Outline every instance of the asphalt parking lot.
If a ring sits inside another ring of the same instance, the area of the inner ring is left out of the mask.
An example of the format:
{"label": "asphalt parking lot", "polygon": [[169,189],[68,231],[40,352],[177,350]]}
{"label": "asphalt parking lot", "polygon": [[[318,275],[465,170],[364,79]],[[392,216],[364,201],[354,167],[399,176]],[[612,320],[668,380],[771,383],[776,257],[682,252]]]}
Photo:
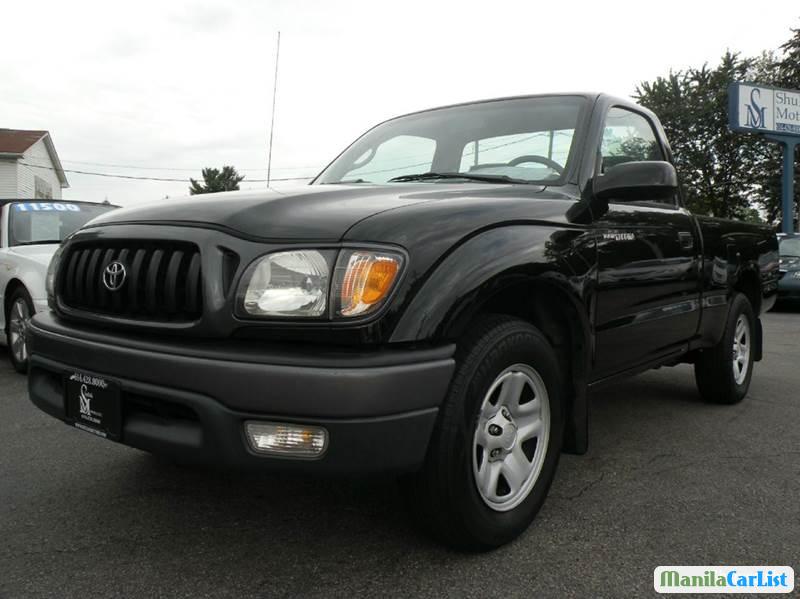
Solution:
{"label": "asphalt parking lot", "polygon": [[227,597],[280,596],[639,597],[653,595],[653,568],[659,565],[754,564],[787,565],[800,569],[800,313],[774,312],[765,316],[765,359],[757,367],[749,397],[739,406],[719,407],[700,402],[689,366],[661,369],[592,394],[591,450],[584,456],[564,456],[549,498],[533,527],[514,544],[489,554],[465,555],[444,550],[419,533],[403,507],[394,482],[317,480],[182,468],[70,428],[42,414],[27,401],[25,378],[11,371],[4,349],[0,351],[0,597]]}

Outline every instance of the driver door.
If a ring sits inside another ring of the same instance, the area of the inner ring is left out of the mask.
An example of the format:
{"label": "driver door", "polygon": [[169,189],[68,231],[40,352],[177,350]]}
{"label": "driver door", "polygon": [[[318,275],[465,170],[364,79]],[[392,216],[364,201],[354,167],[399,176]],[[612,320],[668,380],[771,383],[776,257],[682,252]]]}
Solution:
{"label": "driver door", "polygon": [[[595,371],[599,379],[679,353],[696,333],[699,323],[700,280],[698,271],[700,244],[694,219],[679,203],[677,196],[668,201],[655,202],[645,195],[629,201],[609,201],[609,211],[594,222],[598,251],[598,287],[595,317],[596,329]],[[661,144],[652,124],[645,115],[620,107],[612,107],[607,114],[599,156],[601,172],[625,162],[645,160],[668,160],[667,151]]]}

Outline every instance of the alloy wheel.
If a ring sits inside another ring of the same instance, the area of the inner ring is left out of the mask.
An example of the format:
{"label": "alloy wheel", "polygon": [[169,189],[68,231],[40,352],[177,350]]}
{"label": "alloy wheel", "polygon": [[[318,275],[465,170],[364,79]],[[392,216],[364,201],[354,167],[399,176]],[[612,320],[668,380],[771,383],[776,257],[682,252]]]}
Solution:
{"label": "alloy wheel", "polygon": [[473,438],[473,471],[475,484],[481,497],[488,507],[496,511],[508,511],[519,505],[529,494],[537,480],[544,464],[550,433],[550,406],[546,386],[537,371],[525,364],[514,364],[500,373],[488,390],[481,405]]}
{"label": "alloy wheel", "polygon": [[737,320],[734,334],[733,347],[733,358],[732,363],[734,379],[737,385],[741,385],[747,377],[750,360],[750,326],[749,321],[746,315],[740,314]]}
{"label": "alloy wheel", "polygon": [[10,349],[13,354],[16,361],[21,364],[26,362],[28,358],[27,343],[27,335],[28,327],[31,316],[29,308],[26,302],[23,298],[18,298],[12,306],[10,312],[9,325]]}

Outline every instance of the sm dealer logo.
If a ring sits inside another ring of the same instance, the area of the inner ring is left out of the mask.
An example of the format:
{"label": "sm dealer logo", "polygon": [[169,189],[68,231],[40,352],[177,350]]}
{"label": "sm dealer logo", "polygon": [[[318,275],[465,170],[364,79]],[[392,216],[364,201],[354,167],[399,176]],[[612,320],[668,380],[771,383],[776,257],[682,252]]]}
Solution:
{"label": "sm dealer logo", "polygon": [[93,398],[93,394],[89,392],[86,384],[82,384],[79,397],[79,408],[80,414],[84,416],[91,417],[92,415],[91,405],[91,401]]}
{"label": "sm dealer logo", "polygon": [[774,130],[775,120],[775,90],[769,87],[754,85],[740,84],[736,90],[736,107],[732,107],[733,115],[737,120],[739,130],[750,131],[761,131],[768,132]]}
{"label": "sm dealer logo", "polygon": [[745,127],[761,129],[766,127],[766,115],[767,107],[760,104],[761,100],[761,88],[751,88],[749,102],[745,105],[746,111]]}
{"label": "sm dealer logo", "polygon": [[730,106],[730,125],[735,130],[753,132],[775,133],[785,135],[800,135],[800,90],[788,90],[753,84],[735,83],[729,88]]}

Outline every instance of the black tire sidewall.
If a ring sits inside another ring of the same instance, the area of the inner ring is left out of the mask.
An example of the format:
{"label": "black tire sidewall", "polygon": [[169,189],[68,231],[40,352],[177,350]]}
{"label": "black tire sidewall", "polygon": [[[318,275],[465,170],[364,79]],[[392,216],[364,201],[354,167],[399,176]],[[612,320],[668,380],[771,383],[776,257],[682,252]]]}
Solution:
{"label": "black tire sidewall", "polygon": [[[729,384],[735,399],[740,401],[748,392],[754,369],[754,332],[756,325],[754,312],[750,303],[744,295],[738,294],[735,298],[729,315],[728,324],[725,337],[725,347],[730,351],[729,368],[728,367]],[[735,335],[736,324],[740,315],[745,315],[747,319],[749,328],[748,335],[750,342],[750,346],[749,350],[750,354],[745,378],[741,384],[736,383],[733,372],[733,354],[733,343]]]}
{"label": "black tire sidewall", "polygon": [[[459,407],[459,421],[450,442],[454,444],[448,486],[451,490],[451,500],[469,537],[477,546],[494,547],[507,543],[527,528],[544,502],[558,464],[563,436],[563,403],[560,391],[563,385],[555,354],[546,339],[537,329],[522,321],[506,321],[504,326],[486,333],[491,338],[481,355],[471,355],[460,365],[454,378],[453,390],[461,395],[451,405]],[[513,509],[503,512],[492,510],[483,500],[476,486],[472,464],[473,437],[480,409],[488,389],[502,371],[518,362],[532,367],[541,376],[548,393],[551,427],[544,464],[536,482],[526,498]],[[458,378],[467,378],[467,385],[458,385]],[[485,336],[478,344],[486,344]]]}
{"label": "black tire sidewall", "polygon": [[30,355],[28,352],[28,360],[22,363],[18,362],[15,357],[11,347],[10,318],[11,311],[18,300],[22,299],[27,305],[31,318],[34,313],[34,307],[30,295],[24,287],[18,287],[12,294],[8,304],[9,308],[6,314],[6,341],[10,362],[17,372],[24,374],[27,373]]}
{"label": "black tire sidewall", "polygon": [[[734,404],[740,402],[746,395],[749,389],[754,369],[755,331],[757,326],[755,313],[749,301],[743,294],[737,293],[732,299],[726,322],[725,330],[719,343],[714,347],[704,351],[695,367],[695,375],[698,387],[704,398],[714,403],[727,404]],[[733,344],[737,319],[744,313],[749,323],[750,347],[750,357],[747,374],[740,385],[735,381],[732,364],[733,360]]]}

